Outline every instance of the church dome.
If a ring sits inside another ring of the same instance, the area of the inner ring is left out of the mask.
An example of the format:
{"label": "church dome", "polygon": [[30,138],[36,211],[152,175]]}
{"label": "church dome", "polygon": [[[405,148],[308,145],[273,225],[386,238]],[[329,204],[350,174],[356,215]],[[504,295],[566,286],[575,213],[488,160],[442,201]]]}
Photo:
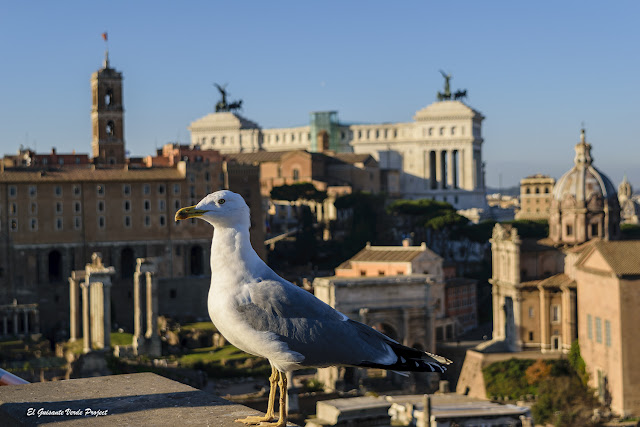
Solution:
{"label": "church dome", "polygon": [[617,200],[617,195],[615,187],[606,175],[605,175],[592,165],[591,149],[591,145],[586,143],[584,130],[582,130],[581,137],[581,141],[575,146],[576,154],[574,161],[574,167],[562,176],[557,182],[554,188],[553,195],[554,199],[561,201],[568,197],[572,197],[577,202],[587,202],[595,196],[610,201]]}
{"label": "church dome", "polygon": [[593,238],[600,238],[606,240],[614,240],[619,238],[620,210],[616,189],[609,178],[592,165],[591,145],[586,142],[584,129],[582,130],[580,142],[575,146],[574,166],[557,181],[553,191],[553,198],[551,202],[549,221],[550,232],[549,236],[554,243],[574,245],[583,243]]}

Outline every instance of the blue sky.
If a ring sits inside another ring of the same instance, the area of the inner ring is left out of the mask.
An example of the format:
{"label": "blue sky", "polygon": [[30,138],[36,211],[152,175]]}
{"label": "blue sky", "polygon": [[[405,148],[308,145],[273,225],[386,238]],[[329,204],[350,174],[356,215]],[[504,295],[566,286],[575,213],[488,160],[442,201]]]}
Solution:
{"label": "blue sky", "polygon": [[108,31],[111,65],[124,73],[125,138],[132,155],[147,155],[167,141],[189,141],[188,123],[211,112],[218,96],[212,82],[227,83],[231,99],[244,99],[243,115],[265,127],[306,125],[309,111],[336,109],[342,122],[408,122],[416,111],[433,102],[443,83],[439,68],[453,74],[452,87],[468,89],[467,103],[485,115],[483,152],[490,186],[515,185],[521,177],[539,172],[558,177],[572,165],[574,143],[578,142],[581,123],[585,123],[596,166],[618,184],[625,172],[640,190],[640,147],[636,131],[640,109],[640,53],[640,2],[555,1],[519,2],[510,1],[390,2],[375,1],[171,2],[4,1],[0,9],[0,154],[14,153],[21,144],[47,152],[54,146],[60,151],[90,152],[90,74],[101,66],[105,48],[100,33]]}

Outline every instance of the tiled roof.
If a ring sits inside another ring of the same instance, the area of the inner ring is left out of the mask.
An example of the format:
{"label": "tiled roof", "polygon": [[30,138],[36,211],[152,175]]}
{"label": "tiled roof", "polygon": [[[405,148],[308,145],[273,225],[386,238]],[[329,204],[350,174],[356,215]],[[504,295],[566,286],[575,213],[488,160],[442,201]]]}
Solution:
{"label": "tiled roof", "polygon": [[640,275],[640,240],[616,241],[605,241],[599,240],[594,242],[593,246],[603,257],[617,276],[629,276]]}
{"label": "tiled roof", "polygon": [[544,279],[539,282],[539,286],[547,288],[558,288],[564,286],[572,287],[575,288],[577,283],[570,278],[570,277],[563,273],[560,273]]}
{"label": "tiled roof", "polygon": [[251,164],[267,162],[276,162],[280,161],[283,156],[287,154],[298,150],[290,150],[288,151],[261,151],[249,153],[233,153],[225,154],[224,157],[228,160],[234,160],[240,163],[249,163]]}
{"label": "tiled roof", "polygon": [[417,247],[413,246],[406,247],[402,246],[367,246],[350,259],[351,262],[409,262],[419,255],[426,252],[435,257],[440,257],[425,246],[421,246]]}
{"label": "tiled roof", "polygon": [[0,172],[0,183],[22,183],[67,182],[93,182],[116,181],[122,182],[141,181],[179,180],[184,179],[184,174],[175,168],[167,168],[113,169],[89,169],[71,168],[52,171],[36,171],[32,170],[16,171],[8,171]]}

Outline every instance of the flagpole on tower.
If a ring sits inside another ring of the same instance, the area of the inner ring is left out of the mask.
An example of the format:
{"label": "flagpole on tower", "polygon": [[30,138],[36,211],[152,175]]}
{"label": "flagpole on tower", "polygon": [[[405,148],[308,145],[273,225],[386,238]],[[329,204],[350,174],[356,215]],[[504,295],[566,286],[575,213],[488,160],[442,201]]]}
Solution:
{"label": "flagpole on tower", "polygon": [[109,68],[108,46],[108,36],[107,32],[103,32],[102,35],[102,37],[105,43],[105,55],[104,66],[105,68]]}

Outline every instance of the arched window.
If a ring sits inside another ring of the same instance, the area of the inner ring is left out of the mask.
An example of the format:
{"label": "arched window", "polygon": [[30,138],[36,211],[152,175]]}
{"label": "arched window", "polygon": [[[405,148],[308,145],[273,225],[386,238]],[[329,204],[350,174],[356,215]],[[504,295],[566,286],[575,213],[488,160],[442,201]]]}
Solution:
{"label": "arched window", "polygon": [[293,169],[293,179],[294,181],[298,181],[299,179],[299,171],[296,167],[296,169]]}
{"label": "arched window", "polygon": [[115,125],[113,121],[108,121],[107,125],[106,126],[106,132],[107,136],[114,136],[115,132]]}
{"label": "arched window", "polygon": [[48,258],[48,278],[50,283],[58,282],[62,280],[62,257],[59,251],[54,250],[49,253]]}
{"label": "arched window", "polygon": [[121,279],[129,279],[133,277],[135,271],[136,265],[136,261],[134,251],[131,247],[126,247],[121,251],[120,258]]}
{"label": "arched window", "polygon": [[105,106],[111,106],[113,102],[113,92],[112,88],[107,88],[105,93],[105,97],[104,100]]}
{"label": "arched window", "polygon": [[196,245],[191,247],[190,254],[190,269],[191,275],[204,275],[203,251],[202,247]]}

